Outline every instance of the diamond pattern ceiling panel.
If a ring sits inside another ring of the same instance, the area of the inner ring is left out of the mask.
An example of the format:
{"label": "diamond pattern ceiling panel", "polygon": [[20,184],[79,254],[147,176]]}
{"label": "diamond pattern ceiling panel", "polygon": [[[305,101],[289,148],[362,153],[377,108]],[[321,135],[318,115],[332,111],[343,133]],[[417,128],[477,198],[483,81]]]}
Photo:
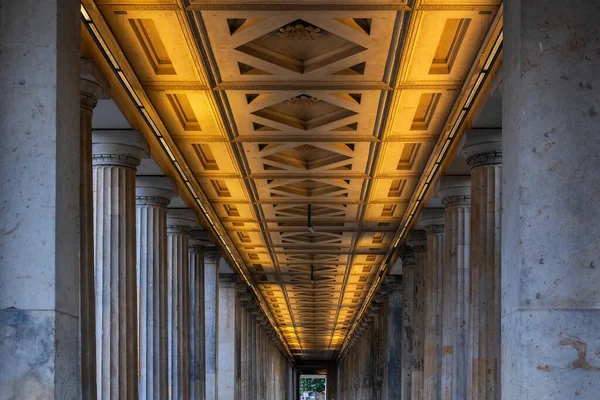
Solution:
{"label": "diamond pattern ceiling panel", "polygon": [[296,357],[327,360],[338,352],[378,275],[436,142],[459,95],[460,90],[499,7],[500,0],[416,0],[391,2],[382,0],[275,1],[163,0],[84,0],[89,4],[96,4],[148,96],[197,181],[233,241],[285,340]]}

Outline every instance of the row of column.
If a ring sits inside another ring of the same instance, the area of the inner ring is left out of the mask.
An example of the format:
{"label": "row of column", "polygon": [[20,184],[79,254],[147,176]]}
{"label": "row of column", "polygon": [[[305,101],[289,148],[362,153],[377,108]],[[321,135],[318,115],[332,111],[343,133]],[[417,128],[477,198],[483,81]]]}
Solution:
{"label": "row of column", "polygon": [[218,400],[252,400],[256,399],[275,400],[293,400],[290,384],[291,363],[278,337],[254,298],[247,290],[247,286],[237,283],[232,274],[222,274],[220,278],[219,307],[223,309],[219,311],[218,360]]}
{"label": "row of column", "polygon": [[218,292],[217,279],[218,270],[216,249],[205,249],[189,237],[196,222],[194,213],[187,209],[167,209],[169,202],[176,194],[175,186],[167,177],[136,177],[136,168],[147,152],[147,146],[139,133],[132,131],[100,131],[93,134],[92,144],[93,181],[95,310],[97,391],[97,398],[183,399],[198,398],[205,389],[207,398],[216,385],[215,361],[216,347],[216,325],[202,323],[216,320],[217,312],[214,300]]}
{"label": "row of column", "polygon": [[404,306],[402,367],[404,384],[402,399],[448,400],[453,399],[498,399],[500,383],[500,282],[501,268],[500,257],[501,225],[501,130],[470,130],[461,152],[471,168],[471,177],[445,176],[440,178],[437,193],[445,209],[424,209],[416,226],[418,230],[410,233],[406,248],[402,250]]}
{"label": "row of column", "polygon": [[[373,303],[360,323],[349,343],[347,350],[337,366],[337,382],[333,383],[336,387],[334,399],[355,400],[369,399],[378,400],[384,400],[401,399],[403,387],[401,356],[404,344],[402,324],[403,307],[402,280],[401,276],[387,276],[382,289],[376,296]],[[328,396],[334,395],[328,391]]]}
{"label": "row of column", "polygon": [[107,130],[91,132],[92,111],[99,97],[107,91],[101,77],[92,64],[84,60],[81,84],[81,144],[80,159],[82,170],[80,177],[81,215],[81,290],[82,392],[86,398],[113,399],[169,399],[216,398],[216,361],[218,274],[218,254],[216,248],[206,248],[207,242],[197,239],[191,230],[197,223],[193,211],[186,209],[167,209],[171,200],[177,193],[174,183],[168,177],[136,177],[136,170],[142,159],[149,156],[149,147],[139,132]]}

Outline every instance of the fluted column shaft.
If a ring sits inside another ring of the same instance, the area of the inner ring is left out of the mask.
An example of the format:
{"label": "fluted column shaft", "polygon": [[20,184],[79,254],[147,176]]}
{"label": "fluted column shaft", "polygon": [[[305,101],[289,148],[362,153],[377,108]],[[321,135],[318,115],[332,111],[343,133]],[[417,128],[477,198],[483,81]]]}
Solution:
{"label": "fluted column shaft", "polygon": [[438,193],[445,208],[444,261],[443,273],[442,330],[442,353],[441,392],[442,400],[461,400],[466,398],[467,376],[466,340],[468,332],[468,306],[469,272],[470,214],[470,194],[469,177],[446,177],[440,177],[440,185]]}
{"label": "fluted column shaft", "polygon": [[444,254],[444,236],[443,213],[441,215],[424,219],[423,225],[427,236],[427,263],[425,279],[426,304],[425,313],[424,383],[424,400],[439,400],[441,396],[440,374],[441,370],[442,315],[443,272]]}
{"label": "fluted column shaft", "polygon": [[425,278],[427,266],[427,243],[425,233],[421,231],[414,231],[409,234],[409,239],[407,243],[412,248],[414,263],[414,283],[413,296],[414,300],[413,311],[413,335],[412,339],[413,347],[413,361],[411,381],[411,398],[414,400],[422,400],[424,387],[424,359],[425,337],[425,321],[426,301]]}
{"label": "fluted column shaft", "polygon": [[96,335],[98,399],[138,399],[138,341],[137,322],[135,202],[135,172],[147,147],[140,134],[134,131],[104,131],[93,134],[94,235],[95,265]]}
{"label": "fluted column shaft", "polygon": [[188,251],[191,228],[194,224],[193,216],[188,215],[190,210],[182,210],[183,213],[169,210],[167,217],[168,302],[169,362],[169,384],[171,392],[171,400],[186,400],[190,398],[190,352],[189,348],[190,328],[190,291],[189,256]]}
{"label": "fluted column shaft", "polygon": [[92,156],[92,122],[93,110],[103,92],[101,84],[101,75],[88,60],[82,59],[80,86],[80,162],[79,168],[80,176],[80,240],[79,244],[80,272],[80,335],[81,357],[81,396],[85,399],[96,399],[97,394],[96,371],[95,302],[94,283],[94,245],[93,206],[94,202],[93,191]]}
{"label": "fluted column shaft", "polygon": [[250,370],[249,366],[250,358],[250,349],[251,331],[249,323],[250,318],[250,314],[248,310],[248,306],[252,300],[251,294],[245,289],[240,289],[238,295],[240,300],[241,312],[240,318],[241,318],[240,324],[242,332],[241,331],[240,344],[241,351],[240,358],[240,379],[239,392],[241,400],[245,400],[250,399],[249,394],[250,396],[249,389],[250,391],[249,378]]}
{"label": "fluted column shaft", "polygon": [[190,240],[189,255],[190,285],[190,306],[191,310],[190,317],[190,357],[191,361],[190,368],[190,399],[204,399],[205,395],[204,374],[205,363],[204,356],[204,247],[200,245],[194,239]]}
{"label": "fluted column shaft", "polygon": [[[502,173],[501,134],[497,131],[495,141],[488,138],[484,146],[473,147],[468,141],[464,151],[468,163],[471,167],[471,197],[472,201],[470,266],[469,337],[467,400],[496,400],[500,398],[500,387],[501,291],[501,193]],[[488,136],[483,133],[467,132],[471,136],[475,135]]]}
{"label": "fluted column shaft", "polygon": [[168,399],[168,369],[164,367],[168,360],[167,309],[167,257],[166,208],[174,194],[174,187],[169,178],[147,177],[138,177],[136,184],[137,280],[138,295],[139,369],[139,399]]}
{"label": "fluted column shaft", "polygon": [[236,365],[239,355],[236,351],[236,335],[239,328],[238,321],[236,317],[237,305],[238,300],[237,295],[237,289],[234,274],[222,274],[219,279],[218,325],[218,341],[217,345],[218,351],[218,399],[223,400],[234,400],[236,388]]}
{"label": "fluted column shaft", "polygon": [[412,250],[407,247],[402,250],[402,292],[403,300],[402,311],[403,315],[402,320],[402,344],[401,361],[402,365],[401,392],[401,400],[411,400],[412,390],[412,377],[414,369],[414,330],[413,326],[415,297],[415,262]]}
{"label": "fluted column shaft", "polygon": [[204,269],[204,300],[205,330],[205,386],[206,400],[217,400],[217,384],[218,380],[217,369],[218,321],[218,308],[219,286],[218,268],[219,254],[215,248],[205,250]]}

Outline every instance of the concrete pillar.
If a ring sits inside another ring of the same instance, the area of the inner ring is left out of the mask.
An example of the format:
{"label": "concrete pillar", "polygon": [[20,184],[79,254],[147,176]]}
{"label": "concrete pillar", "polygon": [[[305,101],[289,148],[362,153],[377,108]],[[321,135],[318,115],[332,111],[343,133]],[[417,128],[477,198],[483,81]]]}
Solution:
{"label": "concrete pillar", "polygon": [[415,261],[413,251],[408,247],[401,249],[402,269],[402,297],[403,301],[402,308],[402,343],[401,362],[402,366],[401,377],[401,400],[411,400],[412,390],[412,376],[414,368],[414,355],[413,346],[414,332],[413,327],[414,305],[415,299],[414,294],[415,290]]}
{"label": "concrete pillar", "polygon": [[600,225],[598,221],[600,214],[600,142],[598,138],[600,99],[598,71],[600,67],[600,9],[596,0],[576,0],[569,3],[537,0],[505,2],[503,108],[502,245],[502,398],[552,399],[556,398],[595,399],[600,391],[600,320],[599,316],[600,294]]}
{"label": "concrete pillar", "polygon": [[168,357],[167,312],[168,287],[167,262],[167,207],[176,190],[174,183],[168,177],[138,177],[136,181],[137,271],[139,348],[139,399],[168,399],[168,368],[163,367],[167,364]]}
{"label": "concrete pillar", "polygon": [[218,272],[219,254],[217,248],[207,248],[205,251],[204,266],[204,307],[205,329],[205,388],[206,400],[217,400],[217,364],[218,360],[217,356],[218,332],[218,309],[219,281]]}
{"label": "concrete pillar", "polygon": [[205,377],[204,340],[204,243],[197,238],[197,232],[192,230],[189,243],[190,298],[190,390],[190,399],[204,399],[205,395],[204,381]]}
{"label": "concrete pillar", "polygon": [[498,399],[500,395],[500,319],[501,295],[500,291],[501,257],[501,180],[502,176],[501,157],[501,130],[472,130],[467,133],[465,145],[462,152],[471,168],[471,230],[469,320],[467,371],[468,385],[466,398],[470,400],[491,400]]}
{"label": "concrete pillar", "polygon": [[236,387],[235,383],[235,371],[236,359],[238,355],[235,350],[236,323],[237,289],[234,274],[221,274],[219,278],[218,323],[218,343],[217,347],[218,355],[218,372],[217,376],[218,380],[218,400],[234,400]]}
{"label": "concrete pillar", "polygon": [[109,89],[109,85],[100,72],[89,60],[81,59],[80,98],[80,237],[79,245],[80,271],[80,338],[82,399],[95,399],[97,395],[96,370],[95,304],[94,281],[93,192],[92,153],[92,121],[93,111],[100,97],[105,97]]}
{"label": "concrete pillar", "polygon": [[442,400],[465,399],[467,387],[467,359],[468,311],[470,231],[470,176],[442,176],[439,181],[437,194],[445,208],[444,261],[443,267],[442,336],[442,347],[441,394]]}
{"label": "concrete pillar", "polygon": [[171,398],[175,400],[186,400],[190,398],[190,355],[189,344],[190,318],[189,243],[191,229],[196,225],[194,211],[187,209],[169,209],[167,213],[167,251],[168,273],[168,321],[169,343],[168,349],[169,355],[169,385],[171,392]]}
{"label": "concrete pillar", "polygon": [[408,237],[407,245],[412,249],[415,267],[414,268],[414,290],[413,294],[414,298],[413,319],[413,367],[411,381],[411,395],[412,399],[423,399],[424,379],[423,373],[424,365],[425,329],[426,295],[425,280],[427,265],[427,241],[425,231],[411,231]]}
{"label": "concrete pillar", "polygon": [[149,151],[149,147],[138,131],[93,131],[92,142],[92,150],[94,194],[94,231],[96,303],[96,332],[98,399],[129,399],[138,397],[138,355],[136,268],[135,178],[136,168]]}
{"label": "concrete pillar", "polygon": [[78,339],[79,309],[79,148],[80,144],[79,99],[79,2],[72,0],[49,0],[42,2],[0,1],[3,20],[0,30],[0,159],[0,352],[0,398],[43,398],[74,399],[80,396]]}
{"label": "concrete pillar", "polygon": [[425,230],[427,239],[427,259],[425,281],[426,300],[425,317],[424,377],[424,391],[423,396],[424,400],[441,400],[441,383],[440,379],[441,365],[442,319],[443,272],[444,258],[444,212],[440,209],[424,209],[417,225]]}

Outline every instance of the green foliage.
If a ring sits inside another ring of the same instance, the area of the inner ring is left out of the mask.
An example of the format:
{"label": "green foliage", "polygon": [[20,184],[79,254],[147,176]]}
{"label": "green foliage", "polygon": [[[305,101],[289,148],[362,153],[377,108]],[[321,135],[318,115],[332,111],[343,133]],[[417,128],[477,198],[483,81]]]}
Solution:
{"label": "green foliage", "polygon": [[300,378],[300,393],[309,392],[314,392],[321,393],[325,392],[325,378]]}

